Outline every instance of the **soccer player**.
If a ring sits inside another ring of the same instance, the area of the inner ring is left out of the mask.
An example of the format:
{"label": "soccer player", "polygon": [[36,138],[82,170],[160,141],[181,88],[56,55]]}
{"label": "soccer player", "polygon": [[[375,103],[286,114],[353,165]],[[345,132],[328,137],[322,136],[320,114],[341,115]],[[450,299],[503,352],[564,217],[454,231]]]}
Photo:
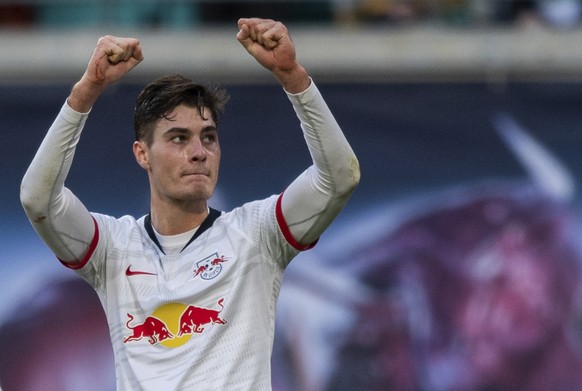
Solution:
{"label": "soccer player", "polygon": [[277,21],[253,18],[239,20],[237,39],[256,61],[271,72],[285,91],[298,117],[313,163],[280,194],[247,203],[229,212],[220,212],[209,207],[208,202],[216,186],[220,157],[218,122],[228,96],[221,88],[206,88],[180,76],[163,77],[146,86],[137,99],[135,118],[136,139],[133,150],[137,163],[147,172],[150,186],[150,213],[138,219],[128,216],[117,218],[88,211],[64,184],[88,113],[102,92],[144,60],[139,40],[106,36],[99,40],[82,78],[76,83],[41,145],[22,181],[21,201],[34,228],[64,265],[74,270],[97,291],[106,313],[116,361],[117,388],[121,390],[162,390],[185,389],[208,390],[271,390],[270,359],[273,341],[275,308],[283,273],[292,258],[301,251],[311,248],[344,206],[359,181],[360,174],[358,161],[314,83],[296,59],[295,47],[285,26]]}

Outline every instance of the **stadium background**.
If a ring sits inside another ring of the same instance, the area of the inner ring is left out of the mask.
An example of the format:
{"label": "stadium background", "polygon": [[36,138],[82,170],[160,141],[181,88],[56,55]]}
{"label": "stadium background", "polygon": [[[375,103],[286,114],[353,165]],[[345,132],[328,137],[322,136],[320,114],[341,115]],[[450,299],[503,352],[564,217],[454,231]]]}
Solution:
{"label": "stadium background", "polygon": [[[530,252],[551,258],[553,268],[575,277],[566,312],[555,323],[567,334],[568,358],[552,354],[556,331],[514,348],[505,373],[481,374],[478,365],[466,367],[458,361],[470,361],[466,342],[451,323],[445,349],[433,349],[433,337],[408,343],[415,325],[398,328],[403,337],[386,336],[390,344],[374,341],[374,348],[360,348],[354,357],[377,356],[380,345],[390,358],[405,350],[403,363],[386,358],[351,375],[345,360],[356,327],[392,328],[381,322],[397,315],[379,312],[371,326],[353,306],[362,296],[362,276],[351,264],[365,265],[360,259],[383,259],[372,238],[389,237],[399,228],[440,208],[452,199],[463,200],[471,189],[519,194],[512,186],[531,186],[531,177],[497,134],[495,122],[501,113],[513,119],[564,165],[555,176],[564,174],[575,185],[582,176],[579,150],[582,146],[582,58],[579,2],[570,0],[550,1],[253,1],[149,1],[138,4],[129,1],[83,2],[28,1],[0,2],[0,115],[3,139],[0,156],[3,183],[0,226],[0,385],[4,390],[99,389],[112,385],[110,356],[104,322],[91,292],[78,283],[73,273],[63,269],[35,235],[18,202],[19,183],[35,151],[72,85],[80,76],[98,37],[105,34],[133,36],[141,39],[146,60],[125,80],[109,90],[95,107],[86,128],[67,184],[92,210],[115,215],[142,215],[148,211],[147,180],[131,156],[133,102],[139,89],[154,76],[175,72],[225,85],[232,95],[222,127],[223,164],[214,206],[225,209],[279,192],[310,162],[292,110],[270,76],[253,62],[235,40],[237,16],[249,15],[287,20],[301,61],[310,70],[360,159],[363,180],[347,207],[315,249],[295,259],[282,293],[281,315],[274,355],[274,385],[277,390],[393,389],[398,390],[499,390],[576,389],[566,383],[552,383],[553,378],[568,379],[579,387],[580,352],[577,263],[562,265],[560,248],[566,247],[577,256],[582,207],[577,190],[558,200],[560,213],[549,207],[550,222],[560,225],[566,215],[572,222],[546,250],[536,248]],[[555,330],[551,319],[516,321],[508,338],[536,327]],[[435,326],[434,308],[425,304],[417,321]],[[541,284],[525,270],[519,279]],[[396,278],[398,271],[388,270],[385,285]],[[454,318],[457,305],[442,305]],[[524,305],[517,302],[510,305],[518,314]],[[432,283],[455,285],[445,277]],[[395,341],[407,341],[400,350],[394,348]],[[502,340],[490,345],[505,346]]]}

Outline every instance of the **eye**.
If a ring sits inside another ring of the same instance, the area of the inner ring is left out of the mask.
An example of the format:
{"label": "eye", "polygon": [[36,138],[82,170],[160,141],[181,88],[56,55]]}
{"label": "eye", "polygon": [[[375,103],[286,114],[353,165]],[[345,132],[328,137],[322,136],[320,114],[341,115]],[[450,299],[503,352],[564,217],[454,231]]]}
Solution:
{"label": "eye", "polygon": [[217,135],[212,133],[207,133],[203,135],[201,139],[203,143],[207,144],[211,144],[216,142],[217,140]]}
{"label": "eye", "polygon": [[178,135],[170,139],[171,142],[175,144],[179,144],[185,141],[186,137],[182,135]]}

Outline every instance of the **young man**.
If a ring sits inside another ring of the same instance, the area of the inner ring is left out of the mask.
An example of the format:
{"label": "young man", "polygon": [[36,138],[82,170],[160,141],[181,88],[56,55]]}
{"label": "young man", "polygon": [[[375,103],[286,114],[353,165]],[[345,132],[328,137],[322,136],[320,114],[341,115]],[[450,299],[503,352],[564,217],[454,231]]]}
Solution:
{"label": "young man", "polygon": [[279,22],[254,18],[239,20],[237,39],[260,64],[270,71],[285,90],[298,116],[314,163],[281,194],[246,204],[225,214],[208,207],[208,201],[216,186],[220,157],[217,123],[226,99],[224,90],[203,88],[180,76],[161,78],[148,85],[138,97],[135,116],[136,140],[132,148],[137,162],[148,173],[151,195],[150,213],[137,220],[128,216],[117,218],[91,212],[63,185],[87,114],[105,88],[121,78],[144,58],[138,40],[107,36],[100,39],[83,76],[75,85],[35,156],[22,182],[21,199],[27,214],[36,231],[64,264],[73,269],[96,289],[106,312],[116,360],[117,385],[120,390],[146,389],[151,390],[193,389],[208,390],[267,390],[271,388],[270,358],[273,340],[275,308],[284,269],[299,251],[310,248],[343,207],[359,181],[358,161],[306,70],[296,61],[294,45],[285,26]]}

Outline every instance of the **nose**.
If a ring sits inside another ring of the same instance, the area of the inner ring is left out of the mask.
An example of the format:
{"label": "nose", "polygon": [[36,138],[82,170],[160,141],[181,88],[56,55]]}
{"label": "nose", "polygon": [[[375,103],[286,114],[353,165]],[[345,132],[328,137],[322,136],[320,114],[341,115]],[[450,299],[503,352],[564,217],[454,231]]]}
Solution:
{"label": "nose", "polygon": [[189,160],[202,162],[206,160],[207,156],[207,151],[200,139],[194,137],[191,141],[189,150]]}

